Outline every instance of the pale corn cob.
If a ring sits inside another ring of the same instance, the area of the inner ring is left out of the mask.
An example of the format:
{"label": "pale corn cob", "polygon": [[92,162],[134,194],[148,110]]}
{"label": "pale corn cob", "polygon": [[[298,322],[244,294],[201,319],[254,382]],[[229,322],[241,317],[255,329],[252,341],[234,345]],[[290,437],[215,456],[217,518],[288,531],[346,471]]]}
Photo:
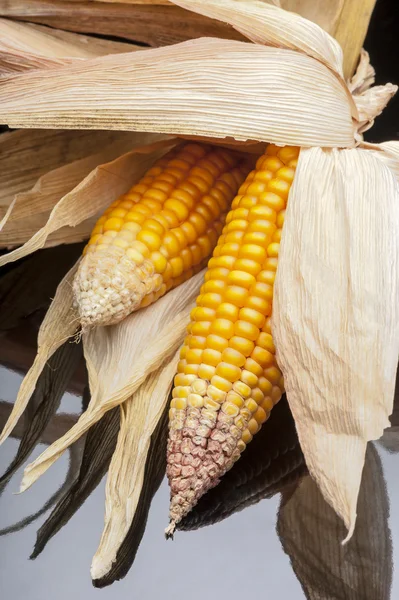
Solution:
{"label": "pale corn cob", "polygon": [[288,196],[295,172],[299,149],[290,147],[279,148],[271,145],[241,186],[226,220],[226,224],[211,259],[197,303],[191,314],[191,321],[181,354],[171,402],[167,473],[171,489],[170,524],[166,534],[172,534],[176,523],[186,514],[206,491],[218,483],[219,479],[234,463],[259,429],[284,391],[283,377],[276,362],[270,322],[274,284],[279,246]]}
{"label": "pale corn cob", "polygon": [[169,290],[186,280],[203,267],[211,254],[223,226],[225,216],[238,189],[249,169],[248,159],[237,153],[226,149],[193,143],[184,143],[173,149],[160,159],[130,191],[111,204],[94,228],[74,282],[74,292],[82,327],[115,324],[137,309],[149,305]]}

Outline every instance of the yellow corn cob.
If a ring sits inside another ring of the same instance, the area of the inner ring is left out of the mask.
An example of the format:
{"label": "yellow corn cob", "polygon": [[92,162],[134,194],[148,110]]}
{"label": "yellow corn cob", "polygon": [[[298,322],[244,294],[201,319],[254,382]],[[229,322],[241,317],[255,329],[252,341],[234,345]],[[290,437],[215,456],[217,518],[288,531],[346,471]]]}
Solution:
{"label": "yellow corn cob", "polygon": [[106,325],[116,323],[138,308],[149,305],[169,290],[189,278],[204,266],[216,243],[232,200],[249,169],[248,160],[237,153],[221,148],[185,142],[163,156],[128,193],[113,202],[98,221],[93,231],[74,282],[74,292],[82,326]]}
{"label": "yellow corn cob", "polygon": [[240,188],[226,219],[226,223],[208,266],[204,284],[191,315],[191,321],[180,357],[171,404],[167,473],[171,489],[170,524],[166,534],[171,535],[177,522],[186,514],[206,491],[218,483],[221,476],[230,468],[265,421],[284,390],[283,376],[276,362],[270,322],[274,284],[280,240],[288,194],[294,177],[299,149],[291,147],[280,148],[270,145]]}

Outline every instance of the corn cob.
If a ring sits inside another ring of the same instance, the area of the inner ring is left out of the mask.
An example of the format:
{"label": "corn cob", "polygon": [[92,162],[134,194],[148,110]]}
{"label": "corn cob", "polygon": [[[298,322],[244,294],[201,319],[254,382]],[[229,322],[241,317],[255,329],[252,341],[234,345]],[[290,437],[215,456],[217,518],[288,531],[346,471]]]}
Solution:
{"label": "corn cob", "polygon": [[218,483],[219,479],[233,464],[268,417],[272,408],[279,400],[284,390],[283,376],[276,362],[270,320],[272,308],[273,288],[277,266],[279,246],[288,196],[295,172],[299,149],[291,147],[280,148],[270,145],[240,188],[233,202],[220,238],[208,265],[205,281],[192,313],[187,336],[181,351],[177,374],[175,378],[169,417],[168,465],[167,470],[171,491],[170,525],[165,533],[171,536],[177,522],[192,508],[206,491]]}
{"label": "corn cob", "polygon": [[74,282],[75,299],[83,328],[116,323],[136,309],[149,305],[169,290],[186,280],[206,265],[222,229],[225,217],[232,200],[249,169],[248,159],[230,150],[200,144],[186,143],[173,149],[160,159],[130,191],[111,204],[94,228]]}

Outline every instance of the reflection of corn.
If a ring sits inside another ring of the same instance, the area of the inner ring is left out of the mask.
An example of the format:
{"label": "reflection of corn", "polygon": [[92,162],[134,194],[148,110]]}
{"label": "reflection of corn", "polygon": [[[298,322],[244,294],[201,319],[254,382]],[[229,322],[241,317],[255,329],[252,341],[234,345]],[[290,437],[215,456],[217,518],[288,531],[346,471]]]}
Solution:
{"label": "reflection of corn", "polygon": [[273,291],[280,240],[289,190],[294,177],[298,154],[298,148],[270,146],[241,186],[226,219],[226,224],[208,266],[204,284],[191,315],[191,321],[181,354],[170,411],[170,429],[167,472],[171,488],[170,531],[208,489],[216,484],[223,473],[231,467],[268,417],[273,406],[280,398],[284,389],[283,377],[277,365],[270,325]]}
{"label": "reflection of corn", "polygon": [[212,252],[224,223],[225,216],[238,189],[249,169],[246,161],[237,153],[221,148],[191,143],[180,145],[161,158],[131,190],[112,204],[98,221],[93,231],[74,283],[74,291],[83,326],[104,325],[116,323],[138,308],[149,305],[169,290],[186,280],[203,267]]}

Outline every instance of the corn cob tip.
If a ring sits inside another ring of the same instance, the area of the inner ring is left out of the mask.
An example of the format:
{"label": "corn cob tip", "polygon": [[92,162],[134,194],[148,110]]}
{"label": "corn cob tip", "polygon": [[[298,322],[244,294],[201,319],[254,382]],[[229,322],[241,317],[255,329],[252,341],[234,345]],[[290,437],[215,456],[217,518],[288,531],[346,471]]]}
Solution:
{"label": "corn cob tip", "polygon": [[165,530],[165,537],[167,540],[170,539],[174,540],[174,534],[176,526],[176,523],[173,521],[171,521],[169,525]]}
{"label": "corn cob tip", "polygon": [[145,261],[140,267],[125,254],[123,250],[117,247],[109,247],[105,250],[99,249],[95,252],[91,252],[89,247],[88,251],[83,258],[73,284],[73,290],[81,324],[83,330],[98,326],[116,324],[139,307],[146,294],[157,288],[159,276],[154,273],[154,267],[150,261]]}

